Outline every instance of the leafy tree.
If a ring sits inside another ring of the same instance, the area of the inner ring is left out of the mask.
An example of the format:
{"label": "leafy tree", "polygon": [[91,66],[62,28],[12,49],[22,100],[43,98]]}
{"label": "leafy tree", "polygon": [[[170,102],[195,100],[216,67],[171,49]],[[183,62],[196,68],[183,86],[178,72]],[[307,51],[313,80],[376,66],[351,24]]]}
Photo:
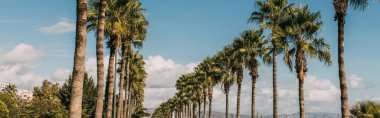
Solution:
{"label": "leafy tree", "polygon": [[0,117],[3,118],[10,118],[9,113],[9,111],[6,104],[2,101],[0,99]]}
{"label": "leafy tree", "polygon": [[0,92],[0,100],[4,102],[6,104],[9,111],[9,115],[13,117],[19,117],[24,116],[28,113],[27,112],[26,108],[28,104],[26,100],[21,99],[16,93],[17,93],[17,88],[14,84],[10,84]]}
{"label": "leafy tree", "polygon": [[33,93],[33,97],[31,101],[30,105],[28,109],[30,110],[31,117],[50,118],[54,117],[55,118],[65,118],[68,116],[68,112],[61,103],[61,101],[58,96],[59,92],[59,85],[58,83],[54,84],[48,81],[49,80],[44,80],[41,87],[34,87]]}
{"label": "leafy tree", "polygon": [[[85,118],[91,118],[95,116],[95,104],[97,97],[96,98],[97,90],[95,84],[92,78],[93,77],[89,77],[88,73],[85,73],[84,79],[83,94],[82,111],[82,117]],[[59,90],[59,94],[58,95],[60,99],[66,110],[68,110],[69,109],[71,93],[70,93],[72,85],[72,78],[70,75],[69,77]]]}
{"label": "leafy tree", "polygon": [[380,116],[380,103],[378,102],[367,100],[365,101],[361,101],[357,103],[353,106],[352,106],[350,110],[351,116],[351,117],[358,118],[379,118]]}

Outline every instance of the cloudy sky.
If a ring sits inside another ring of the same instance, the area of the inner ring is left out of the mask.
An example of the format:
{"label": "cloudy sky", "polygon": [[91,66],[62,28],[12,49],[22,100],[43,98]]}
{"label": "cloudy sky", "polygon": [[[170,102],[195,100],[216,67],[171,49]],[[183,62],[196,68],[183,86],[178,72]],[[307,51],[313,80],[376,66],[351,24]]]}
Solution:
{"label": "cloudy sky", "polygon": [[[250,13],[255,9],[254,0],[159,0],[142,0],[143,5],[148,11],[146,16],[150,23],[148,37],[141,52],[144,56],[148,77],[146,90],[146,97],[144,105],[149,108],[153,108],[174,95],[175,91],[174,84],[176,80],[181,74],[190,72],[204,57],[211,56],[231,42],[241,31],[254,28],[254,24],[246,23]],[[57,0],[0,0],[0,42],[0,81],[14,83],[20,89],[29,90],[38,85],[45,79],[57,82],[63,82],[71,72],[73,61],[75,30],[75,1]],[[363,99],[380,99],[379,75],[380,68],[379,43],[380,14],[379,16],[380,4],[371,2],[369,8],[364,12],[360,12],[349,10],[346,23],[346,50],[345,54],[350,100],[350,104]],[[321,11],[324,25],[321,35],[331,46],[331,52],[334,62],[332,66],[326,67],[316,61],[309,61],[309,69],[305,85],[306,112],[327,112],[340,113],[337,59],[337,28],[333,18],[334,14],[331,0],[299,0],[295,3],[304,5],[308,4],[313,11]],[[279,88],[279,114],[297,113],[297,82],[294,74],[289,71],[280,60],[278,70]],[[272,113],[271,66],[261,66],[260,71],[260,78],[257,84],[257,109],[259,113],[268,114]],[[86,69],[92,75],[96,73],[95,44],[94,33],[89,33],[86,54]],[[242,91],[242,114],[249,114],[250,102],[250,79],[246,73]],[[224,112],[225,95],[219,90],[220,86],[215,86],[213,109]],[[235,111],[236,105],[236,87],[233,87],[230,96],[231,111]]]}

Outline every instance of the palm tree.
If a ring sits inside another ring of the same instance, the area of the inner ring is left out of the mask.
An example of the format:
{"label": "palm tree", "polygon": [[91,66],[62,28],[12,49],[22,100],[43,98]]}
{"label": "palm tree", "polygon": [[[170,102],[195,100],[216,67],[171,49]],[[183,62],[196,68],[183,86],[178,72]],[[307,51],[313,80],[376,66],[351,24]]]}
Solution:
{"label": "palm tree", "polygon": [[[229,94],[230,88],[236,81],[236,77],[232,75],[231,70],[231,59],[227,56],[226,52],[222,51],[216,55],[216,60],[215,60],[217,64],[218,68],[220,68],[221,72],[221,88],[223,92],[226,96],[226,103],[225,114],[226,118],[230,117],[229,116]],[[224,49],[227,50],[229,49]]]}
{"label": "palm tree", "polygon": [[[132,45],[138,48],[141,48],[146,35],[148,22],[143,15],[145,9],[141,8],[141,2],[133,0],[131,1],[127,1],[111,0],[106,4],[108,4],[107,15],[105,18],[105,36],[109,39],[108,43],[108,47],[111,48],[110,58],[110,65],[108,75],[107,88],[107,103],[111,103],[106,105],[108,106],[107,113],[111,114],[112,108],[112,101],[113,87],[113,71],[113,63],[111,63],[114,59],[115,55],[121,44],[123,48],[122,52],[122,64],[120,80],[120,86],[119,90],[120,96],[119,100],[122,101],[123,94],[125,93],[125,100],[129,90],[124,91],[124,85],[126,89],[128,89],[129,75],[129,69],[123,69],[128,68],[129,64],[127,59],[127,54],[131,48]],[[93,1],[89,10],[90,14],[89,13],[88,29],[93,30],[97,29],[99,12],[95,10],[100,6],[98,1]],[[122,110],[124,105],[128,102],[127,101],[119,102],[118,106],[117,115],[118,117],[126,114],[126,109],[128,108],[124,107],[124,111]],[[127,83],[123,84],[124,82],[124,78]]]}
{"label": "palm tree", "polygon": [[338,23],[338,57],[339,75],[341,94],[341,106],[342,118],[349,118],[349,112],[348,97],[347,84],[345,68],[344,59],[344,28],[345,18],[347,10],[348,5],[352,6],[355,10],[361,10],[363,11],[368,5],[368,0],[333,0],[333,4],[335,9],[335,17],[334,15],[335,21],[339,22]]}
{"label": "palm tree", "polygon": [[95,114],[95,118],[102,118],[103,109],[103,105],[104,99],[103,100],[104,92],[104,51],[104,36],[105,28],[104,30],[105,18],[105,14],[107,5],[106,0],[100,0],[98,20],[97,35],[96,46],[97,64],[97,80],[98,78],[97,85],[97,98]]}
{"label": "palm tree", "polygon": [[259,72],[258,69],[260,64],[258,60],[255,58],[260,57],[262,58],[264,63],[268,64],[271,60],[270,55],[268,55],[268,53],[269,47],[265,46],[267,42],[268,41],[264,40],[264,36],[262,36],[263,30],[251,30],[249,31],[244,31],[241,35],[241,37],[236,40],[235,41],[235,48],[236,48],[245,56],[244,59],[246,68],[248,68],[250,72],[249,73],[252,79],[252,90],[251,97],[252,95],[251,104],[251,116],[252,118],[256,118],[255,107],[255,85],[257,80],[259,76]]}
{"label": "palm tree", "polygon": [[[210,58],[211,57],[207,57],[207,58],[195,68],[196,73],[201,79],[203,87],[204,97],[204,113],[205,111],[206,99],[205,97],[208,97],[209,103],[209,117],[213,116],[212,115],[212,105],[213,91],[213,87],[220,82],[221,78],[220,75],[221,71],[220,68],[217,68],[217,64],[215,61],[216,57]],[[205,115],[205,113],[203,114]]]}
{"label": "palm tree", "polygon": [[[109,65],[108,70],[106,89],[106,117],[109,118],[112,116],[113,105],[114,87],[113,89],[114,83],[114,75],[115,69],[114,71],[115,61],[116,63],[115,58],[117,51],[121,44],[121,38],[125,28],[121,25],[123,16],[122,9],[122,8],[117,0],[109,0],[107,4],[107,6],[108,6],[106,10],[107,14],[105,18],[105,22],[104,27],[105,27],[105,31],[104,33],[108,40],[107,44],[110,49]],[[90,5],[94,6],[95,7],[90,7],[89,12],[89,16],[88,26],[87,26],[89,30],[95,30],[97,27],[97,18],[98,14],[99,14],[95,8],[99,5],[98,1],[91,1]]]}
{"label": "palm tree", "polygon": [[200,63],[195,69],[195,74],[199,80],[202,86],[202,90],[203,96],[202,94],[203,102],[203,118],[206,118],[206,114],[207,98],[206,100],[208,93],[207,95],[208,91],[208,88],[207,90],[209,83],[208,85],[208,80],[206,76],[205,77],[205,72],[202,68],[201,70]]}
{"label": "palm tree", "polygon": [[231,71],[233,74],[234,76],[236,73],[236,82],[238,86],[237,97],[237,106],[236,117],[239,118],[240,118],[240,100],[241,90],[241,86],[243,79],[244,60],[244,56],[243,53],[239,53],[241,52],[237,49],[239,48],[235,48],[236,46],[234,42],[232,45],[225,46],[227,47],[231,46],[233,48],[226,48],[225,52],[230,55],[231,61]]}
{"label": "palm tree", "polygon": [[283,19],[290,13],[289,10],[293,5],[294,4],[289,4],[288,5],[287,0],[266,0],[265,2],[261,1],[257,1],[256,3],[258,7],[258,11],[254,11],[248,21],[255,22],[262,25],[260,26],[263,28],[268,28],[272,31],[270,35],[271,49],[270,53],[272,53],[273,75],[273,116],[274,118],[278,118],[277,101],[277,64],[276,59],[277,53],[280,53],[286,49],[286,43],[281,40],[282,39],[275,35],[279,30],[279,25],[278,27],[279,22]]}
{"label": "palm tree", "polygon": [[139,111],[143,110],[143,105],[142,103],[144,99],[144,90],[146,78],[146,73],[144,67],[145,64],[143,60],[143,56],[137,51],[135,52],[131,52],[132,54],[132,56],[130,56],[130,64],[129,68],[130,72],[129,77],[130,78],[128,88],[130,94],[128,95],[127,100],[126,98],[127,103],[125,108],[128,108],[124,112],[127,114],[126,117],[131,117],[131,115]]}
{"label": "palm tree", "polygon": [[380,116],[380,103],[378,102],[367,100],[365,101],[361,101],[357,103],[350,109],[351,117],[360,118],[379,118]]}
{"label": "palm tree", "polygon": [[285,53],[285,57],[284,59],[292,71],[291,65],[292,67],[292,57],[296,58],[295,59],[295,67],[297,75],[299,88],[299,99],[300,117],[305,118],[304,103],[304,78],[308,69],[307,68],[307,57],[311,58],[315,58],[319,59],[319,61],[323,62],[327,65],[331,65],[331,59],[329,51],[329,46],[323,38],[318,38],[317,35],[321,29],[322,23],[320,20],[320,12],[313,13],[309,11],[308,6],[303,7],[299,6],[301,7],[295,9],[293,13],[287,19],[283,21],[280,25],[285,32],[286,37],[288,37],[288,42],[292,43],[292,47]]}
{"label": "palm tree", "polygon": [[71,118],[77,118],[81,117],[82,109],[83,86],[84,69],[85,59],[86,38],[86,34],[87,30],[86,26],[87,18],[87,1],[85,0],[77,0],[77,11],[76,32],[76,38],[75,49],[74,58],[73,75],[72,73],[73,82],[70,101],[69,116]]}

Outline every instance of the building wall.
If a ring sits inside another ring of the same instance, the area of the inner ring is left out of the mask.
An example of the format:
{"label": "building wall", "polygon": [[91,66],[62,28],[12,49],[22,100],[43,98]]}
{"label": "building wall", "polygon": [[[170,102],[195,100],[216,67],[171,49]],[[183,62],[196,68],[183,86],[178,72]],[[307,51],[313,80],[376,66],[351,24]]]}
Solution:
{"label": "building wall", "polygon": [[3,90],[7,85],[8,87],[9,83],[1,82],[0,80],[0,90]]}

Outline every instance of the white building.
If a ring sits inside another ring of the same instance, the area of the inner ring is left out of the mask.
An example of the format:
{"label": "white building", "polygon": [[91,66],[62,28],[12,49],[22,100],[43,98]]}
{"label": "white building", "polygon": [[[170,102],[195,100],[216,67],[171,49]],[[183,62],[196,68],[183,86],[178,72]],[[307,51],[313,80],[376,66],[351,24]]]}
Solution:
{"label": "white building", "polygon": [[10,83],[7,83],[0,81],[0,91],[7,87],[9,84]]}
{"label": "white building", "polygon": [[[16,94],[21,98],[25,100],[29,100],[32,99],[33,95],[32,91],[24,90],[18,90]],[[1,91],[6,88],[9,84],[10,83],[2,82],[0,80],[0,91]]]}
{"label": "white building", "polygon": [[31,100],[33,96],[33,93],[30,91],[25,90],[21,90],[17,92],[17,95],[22,99],[27,100]]}

